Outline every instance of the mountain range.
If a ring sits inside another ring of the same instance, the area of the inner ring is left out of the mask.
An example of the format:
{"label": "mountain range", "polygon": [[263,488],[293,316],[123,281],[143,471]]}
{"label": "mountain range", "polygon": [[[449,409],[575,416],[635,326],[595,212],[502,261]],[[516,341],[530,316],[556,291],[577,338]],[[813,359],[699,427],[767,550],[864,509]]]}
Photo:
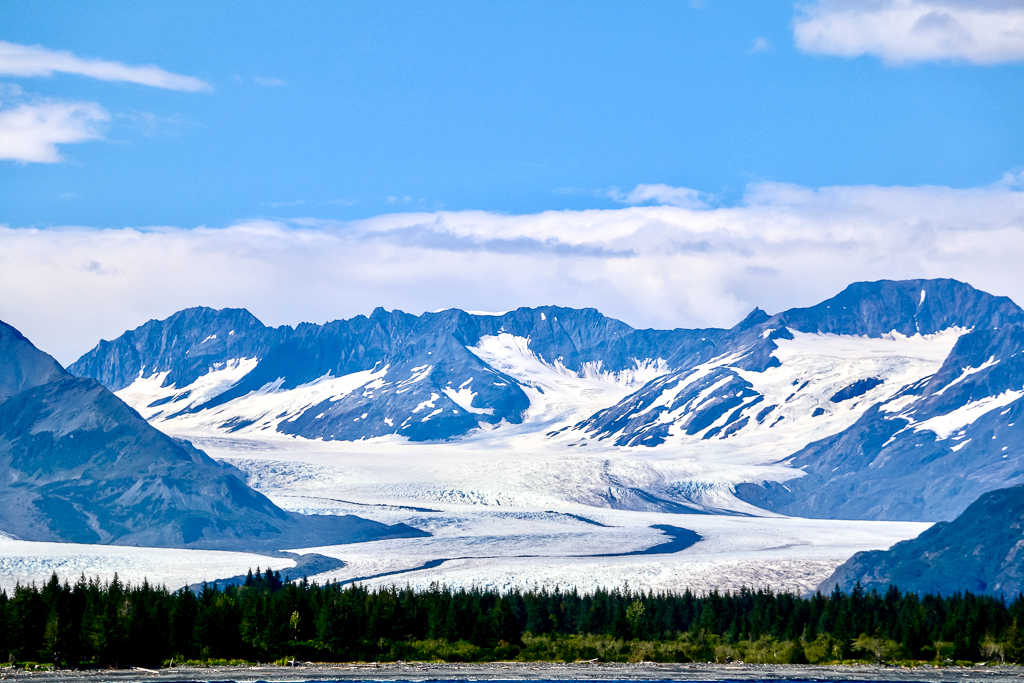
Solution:
{"label": "mountain range", "polygon": [[[543,308],[518,310],[500,315],[474,315],[455,309],[419,316],[378,308],[369,315],[317,325],[305,323],[294,327],[267,328],[245,309],[190,308],[161,321],[152,321],[109,342],[104,341],[69,367],[74,374],[96,378],[113,391],[130,391],[137,385],[166,392],[141,408],[154,409],[146,417],[161,422],[189,415],[211,413],[218,428],[231,433],[253,427],[310,438],[350,440],[394,434],[416,441],[452,439],[484,425],[521,422],[530,402],[523,383],[487,363],[477,347],[483,339],[500,336],[529,340],[529,352],[565,372],[621,377],[626,381],[649,370],[648,363],[681,365],[711,346],[721,331],[681,330],[635,330],[592,309]],[[246,399],[275,394],[273,416],[261,406],[247,411]]]}
{"label": "mountain range", "polygon": [[424,534],[404,525],[389,526],[352,516],[306,516],[286,512],[246,484],[235,468],[216,462],[186,441],[175,440],[154,428],[96,380],[73,376],[9,325],[0,322],[0,531],[24,540],[223,549],[278,549]]}
{"label": "mountain range", "polygon": [[[892,551],[856,556],[833,577],[834,582],[905,577],[913,557],[941,557],[948,568],[980,506],[995,527],[1018,530],[985,546],[992,551],[981,578],[978,567],[963,565],[967,583],[990,591],[1021,585],[1014,571],[995,569],[1020,539],[1013,506],[989,501],[1024,483],[1024,311],[1006,297],[996,297],[954,280],[857,282],[826,302],[769,315],[757,308],[733,328],[638,330],[593,309],[519,308],[502,314],[464,312],[454,309],[416,315],[377,308],[370,315],[320,324],[268,327],[245,309],[189,308],[100,343],[65,371],[8,327],[2,357],[0,423],[14,484],[0,494],[35,511],[24,520],[0,520],[18,536],[185,545],[262,535],[316,537],[320,532],[296,530],[339,523],[298,521],[246,486],[230,468],[155,429],[177,436],[494,444],[514,454],[518,443],[556,453],[625,454],[700,462],[708,474],[655,477],[647,489],[630,489],[639,503],[663,511],[723,511],[836,519],[951,521]],[[144,527],[155,500],[174,521],[162,536]],[[368,535],[416,533],[409,528],[370,528],[365,520],[349,519]],[[212,526],[214,499],[239,520]],[[64,459],[64,451],[92,438],[91,455]],[[120,465],[129,460],[148,474],[125,475]],[[97,431],[92,425],[106,419],[113,425]],[[101,491],[94,504],[83,491]]]}
{"label": "mountain range", "polygon": [[[69,367],[74,374],[97,379],[164,430],[216,434],[278,434],[333,441],[397,436],[411,441],[454,440],[509,424],[545,430],[551,449],[571,444],[664,450],[730,448],[787,465],[795,474],[789,479],[733,482],[736,498],[772,512],[806,517],[930,521],[954,518],[983,492],[1024,481],[1024,461],[1017,446],[1024,432],[1024,354],[1024,312],[1015,303],[950,279],[857,283],[818,305],[769,315],[757,309],[731,329],[638,330],[591,309],[525,308],[502,314],[475,314],[454,310],[416,315],[377,308],[371,315],[317,325],[269,328],[243,309],[188,309],[101,343]],[[559,394],[569,381],[591,383],[571,397]],[[573,408],[530,420],[555,401]]]}

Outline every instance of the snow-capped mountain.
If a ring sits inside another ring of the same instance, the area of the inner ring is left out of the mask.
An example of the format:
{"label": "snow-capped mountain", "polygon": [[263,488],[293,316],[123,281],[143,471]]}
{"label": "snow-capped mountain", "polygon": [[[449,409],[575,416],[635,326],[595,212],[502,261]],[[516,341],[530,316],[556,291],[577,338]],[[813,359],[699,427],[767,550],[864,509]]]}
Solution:
{"label": "snow-capped mountain", "polygon": [[1024,371],[1019,353],[1024,347],[1022,310],[1006,298],[993,297],[954,280],[858,283],[818,306],[752,319],[733,329],[715,357],[658,378],[622,402],[576,425],[588,435],[624,446],[698,447],[697,441],[727,441],[733,449],[774,452],[776,459],[807,475],[764,483],[738,483],[735,488],[740,498],[760,507],[788,515],[856,519],[951,519],[985,491],[1024,480],[1024,453],[1019,446],[1017,413],[1024,410]]}
{"label": "snow-capped mountain", "polygon": [[1024,482],[1024,400],[1024,322],[1018,308],[1005,301],[975,301],[964,309],[972,315],[953,322],[962,333],[938,369],[876,401],[848,428],[799,451],[787,462],[807,473],[802,478],[761,488],[741,486],[738,492],[744,499],[771,510],[800,516],[863,519],[952,519],[984,492],[1003,486]]}
{"label": "snow-capped mountain", "polygon": [[73,376],[14,329],[0,321],[0,532],[25,540],[205,548],[292,547],[312,542],[344,542],[423,534],[404,525],[389,526],[352,516],[304,516],[286,512],[242,482],[236,469],[216,462],[187,442],[176,441],[147,424],[140,416],[95,380]]}
{"label": "snow-capped mountain", "polygon": [[455,309],[417,316],[379,308],[370,315],[319,325],[303,324],[295,328],[268,329],[244,310],[188,309],[162,321],[152,321],[112,342],[103,342],[70,367],[72,372],[100,380],[155,424],[169,423],[234,432],[277,432],[312,438],[349,440],[395,434],[417,441],[454,438],[482,426],[521,423],[531,404],[527,391],[545,391],[540,383],[506,373],[496,358],[517,358],[509,369],[535,364],[523,372],[592,379],[602,386],[636,388],[669,366],[712,346],[720,330],[637,330],[593,311],[547,307],[518,310],[500,315],[473,315]]}
{"label": "snow-capped mountain", "polygon": [[500,315],[449,310],[417,316],[378,308],[368,317],[271,329],[241,310],[189,309],[102,343],[70,367],[74,373],[99,379],[152,423],[170,433],[251,437],[274,434],[342,441],[388,437],[401,441],[492,441],[514,451],[520,443],[555,453],[586,452],[604,457],[657,458],[658,465],[644,463],[646,485],[603,474],[594,486],[655,496],[660,510],[675,499],[688,505],[743,508],[747,503],[775,512],[816,517],[925,520],[950,519],[985,491],[1023,481],[1022,454],[998,434],[1013,432],[1024,391],[1024,368],[1019,367],[1024,313],[1014,303],[951,280],[857,283],[817,306],[769,315],[758,308],[732,329],[637,330],[590,309],[525,308]]}
{"label": "snow-capped mountain", "polygon": [[651,382],[626,400],[577,425],[596,438],[614,438],[616,445],[659,446],[668,440],[725,439],[768,430],[816,432],[817,425],[841,423],[939,369],[961,334],[972,329],[989,329],[1024,318],[1020,309],[1007,299],[996,298],[958,282],[946,280],[867,283],[854,284],[835,297],[809,309],[793,309],[770,317],[759,310],[721,337],[718,344],[703,357]]}

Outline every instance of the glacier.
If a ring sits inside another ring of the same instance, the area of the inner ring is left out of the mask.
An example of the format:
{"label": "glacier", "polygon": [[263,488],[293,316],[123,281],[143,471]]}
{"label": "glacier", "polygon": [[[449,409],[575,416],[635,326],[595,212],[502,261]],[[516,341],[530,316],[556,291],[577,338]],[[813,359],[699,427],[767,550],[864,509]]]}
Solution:
{"label": "glacier", "polygon": [[[764,587],[811,591],[857,551],[885,549],[961,512],[982,492],[1024,481],[1021,452],[1012,436],[1024,407],[1024,312],[1012,302],[951,280],[857,283],[817,306],[770,315],[757,309],[731,329],[636,330],[590,309],[526,308],[497,314],[444,310],[419,316],[383,309],[345,321],[269,329],[243,309],[189,309],[100,344],[70,368],[102,382],[162,432],[183,439],[243,473],[248,484],[284,510],[309,514],[352,514],[385,524],[404,523],[431,536],[291,550],[314,552],[345,561],[317,580],[511,587],[629,585],[654,589]],[[702,540],[670,555],[640,554],[665,542],[664,525],[691,530]]]}

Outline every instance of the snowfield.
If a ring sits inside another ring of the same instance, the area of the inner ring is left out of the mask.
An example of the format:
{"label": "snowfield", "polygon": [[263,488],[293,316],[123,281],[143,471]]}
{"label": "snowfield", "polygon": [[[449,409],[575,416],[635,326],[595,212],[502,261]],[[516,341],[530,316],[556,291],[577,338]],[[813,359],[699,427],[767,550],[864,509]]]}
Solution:
{"label": "snowfield", "polygon": [[[774,462],[814,442],[850,427],[873,405],[888,400],[905,387],[936,372],[966,329],[950,328],[936,334],[907,337],[894,332],[882,338],[792,332],[793,340],[778,339],[772,355],[780,364],[762,371],[751,371],[736,367],[747,351],[734,352],[695,366],[676,381],[666,382],[657,400],[630,414],[631,421],[649,415],[653,420],[649,425],[671,425],[667,439],[655,449],[658,453],[700,452],[704,460],[720,462],[722,458],[741,459],[753,464]],[[719,418],[691,434],[684,430],[688,419],[736,389],[735,378],[751,385],[743,404],[724,412]],[[682,403],[676,399],[710,376],[719,378],[692,399]],[[866,390],[845,399],[840,392],[866,382]],[[596,436],[579,428],[566,434]],[[621,436],[621,431],[599,434],[606,438]]]}

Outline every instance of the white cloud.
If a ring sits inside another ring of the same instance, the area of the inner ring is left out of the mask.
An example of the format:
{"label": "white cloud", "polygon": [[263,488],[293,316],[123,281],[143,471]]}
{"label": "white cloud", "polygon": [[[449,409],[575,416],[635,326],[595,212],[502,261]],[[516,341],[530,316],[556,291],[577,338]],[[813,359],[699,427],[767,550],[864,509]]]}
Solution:
{"label": "white cloud", "polygon": [[707,195],[697,190],[683,187],[676,187],[665,184],[640,184],[628,193],[623,193],[615,187],[608,191],[609,198],[622,203],[631,204],[644,204],[651,203],[688,208],[707,208]]}
{"label": "white cloud", "polygon": [[757,53],[771,50],[772,46],[768,40],[763,37],[758,37],[754,42],[749,51],[752,53]]}
{"label": "white cloud", "polygon": [[768,183],[751,186],[740,206],[706,209],[639,205],[615,210],[553,211],[527,215],[457,212],[391,214],[346,224],[313,220],[249,221],[221,229],[200,228],[98,229],[72,227],[50,230],[0,228],[0,316],[66,363],[98,342],[152,319],[192,305],[245,306],[270,325],[318,322],[370,312],[377,305],[414,312],[454,307],[472,310],[503,310],[545,304],[593,307],[638,327],[732,326],[756,305],[771,312],[816,303],[855,281],[886,278],[953,277],[1024,304],[1024,283],[1019,274],[1024,254],[1024,193],[1005,183],[971,190],[936,187],[805,187]]}
{"label": "white cloud", "polygon": [[994,186],[997,187],[1014,190],[1024,190],[1024,171],[1020,171],[1015,173],[1011,172],[1006,173]]}
{"label": "white cloud", "polygon": [[253,81],[256,85],[268,87],[283,86],[289,85],[288,83],[282,79],[271,77],[254,77]]}
{"label": "white cloud", "polygon": [[1019,0],[816,0],[801,7],[794,25],[794,35],[797,46],[805,52],[851,57],[874,55],[891,64],[940,60],[960,60],[976,64],[992,64],[1024,60],[1024,4]]}
{"label": "white cloud", "polygon": [[22,77],[49,76],[56,72],[82,75],[106,81],[121,81],[161,88],[193,92],[212,89],[209,84],[197,78],[169,72],[154,65],[132,66],[112,61],[79,58],[70,52],[49,50],[40,46],[28,46],[0,41],[0,74]]}
{"label": "white cloud", "polygon": [[0,110],[0,158],[25,162],[55,163],[63,160],[56,145],[82,142],[101,138],[100,124],[110,119],[109,115],[99,104],[86,102],[46,102],[34,104],[24,103],[12,108]]}

